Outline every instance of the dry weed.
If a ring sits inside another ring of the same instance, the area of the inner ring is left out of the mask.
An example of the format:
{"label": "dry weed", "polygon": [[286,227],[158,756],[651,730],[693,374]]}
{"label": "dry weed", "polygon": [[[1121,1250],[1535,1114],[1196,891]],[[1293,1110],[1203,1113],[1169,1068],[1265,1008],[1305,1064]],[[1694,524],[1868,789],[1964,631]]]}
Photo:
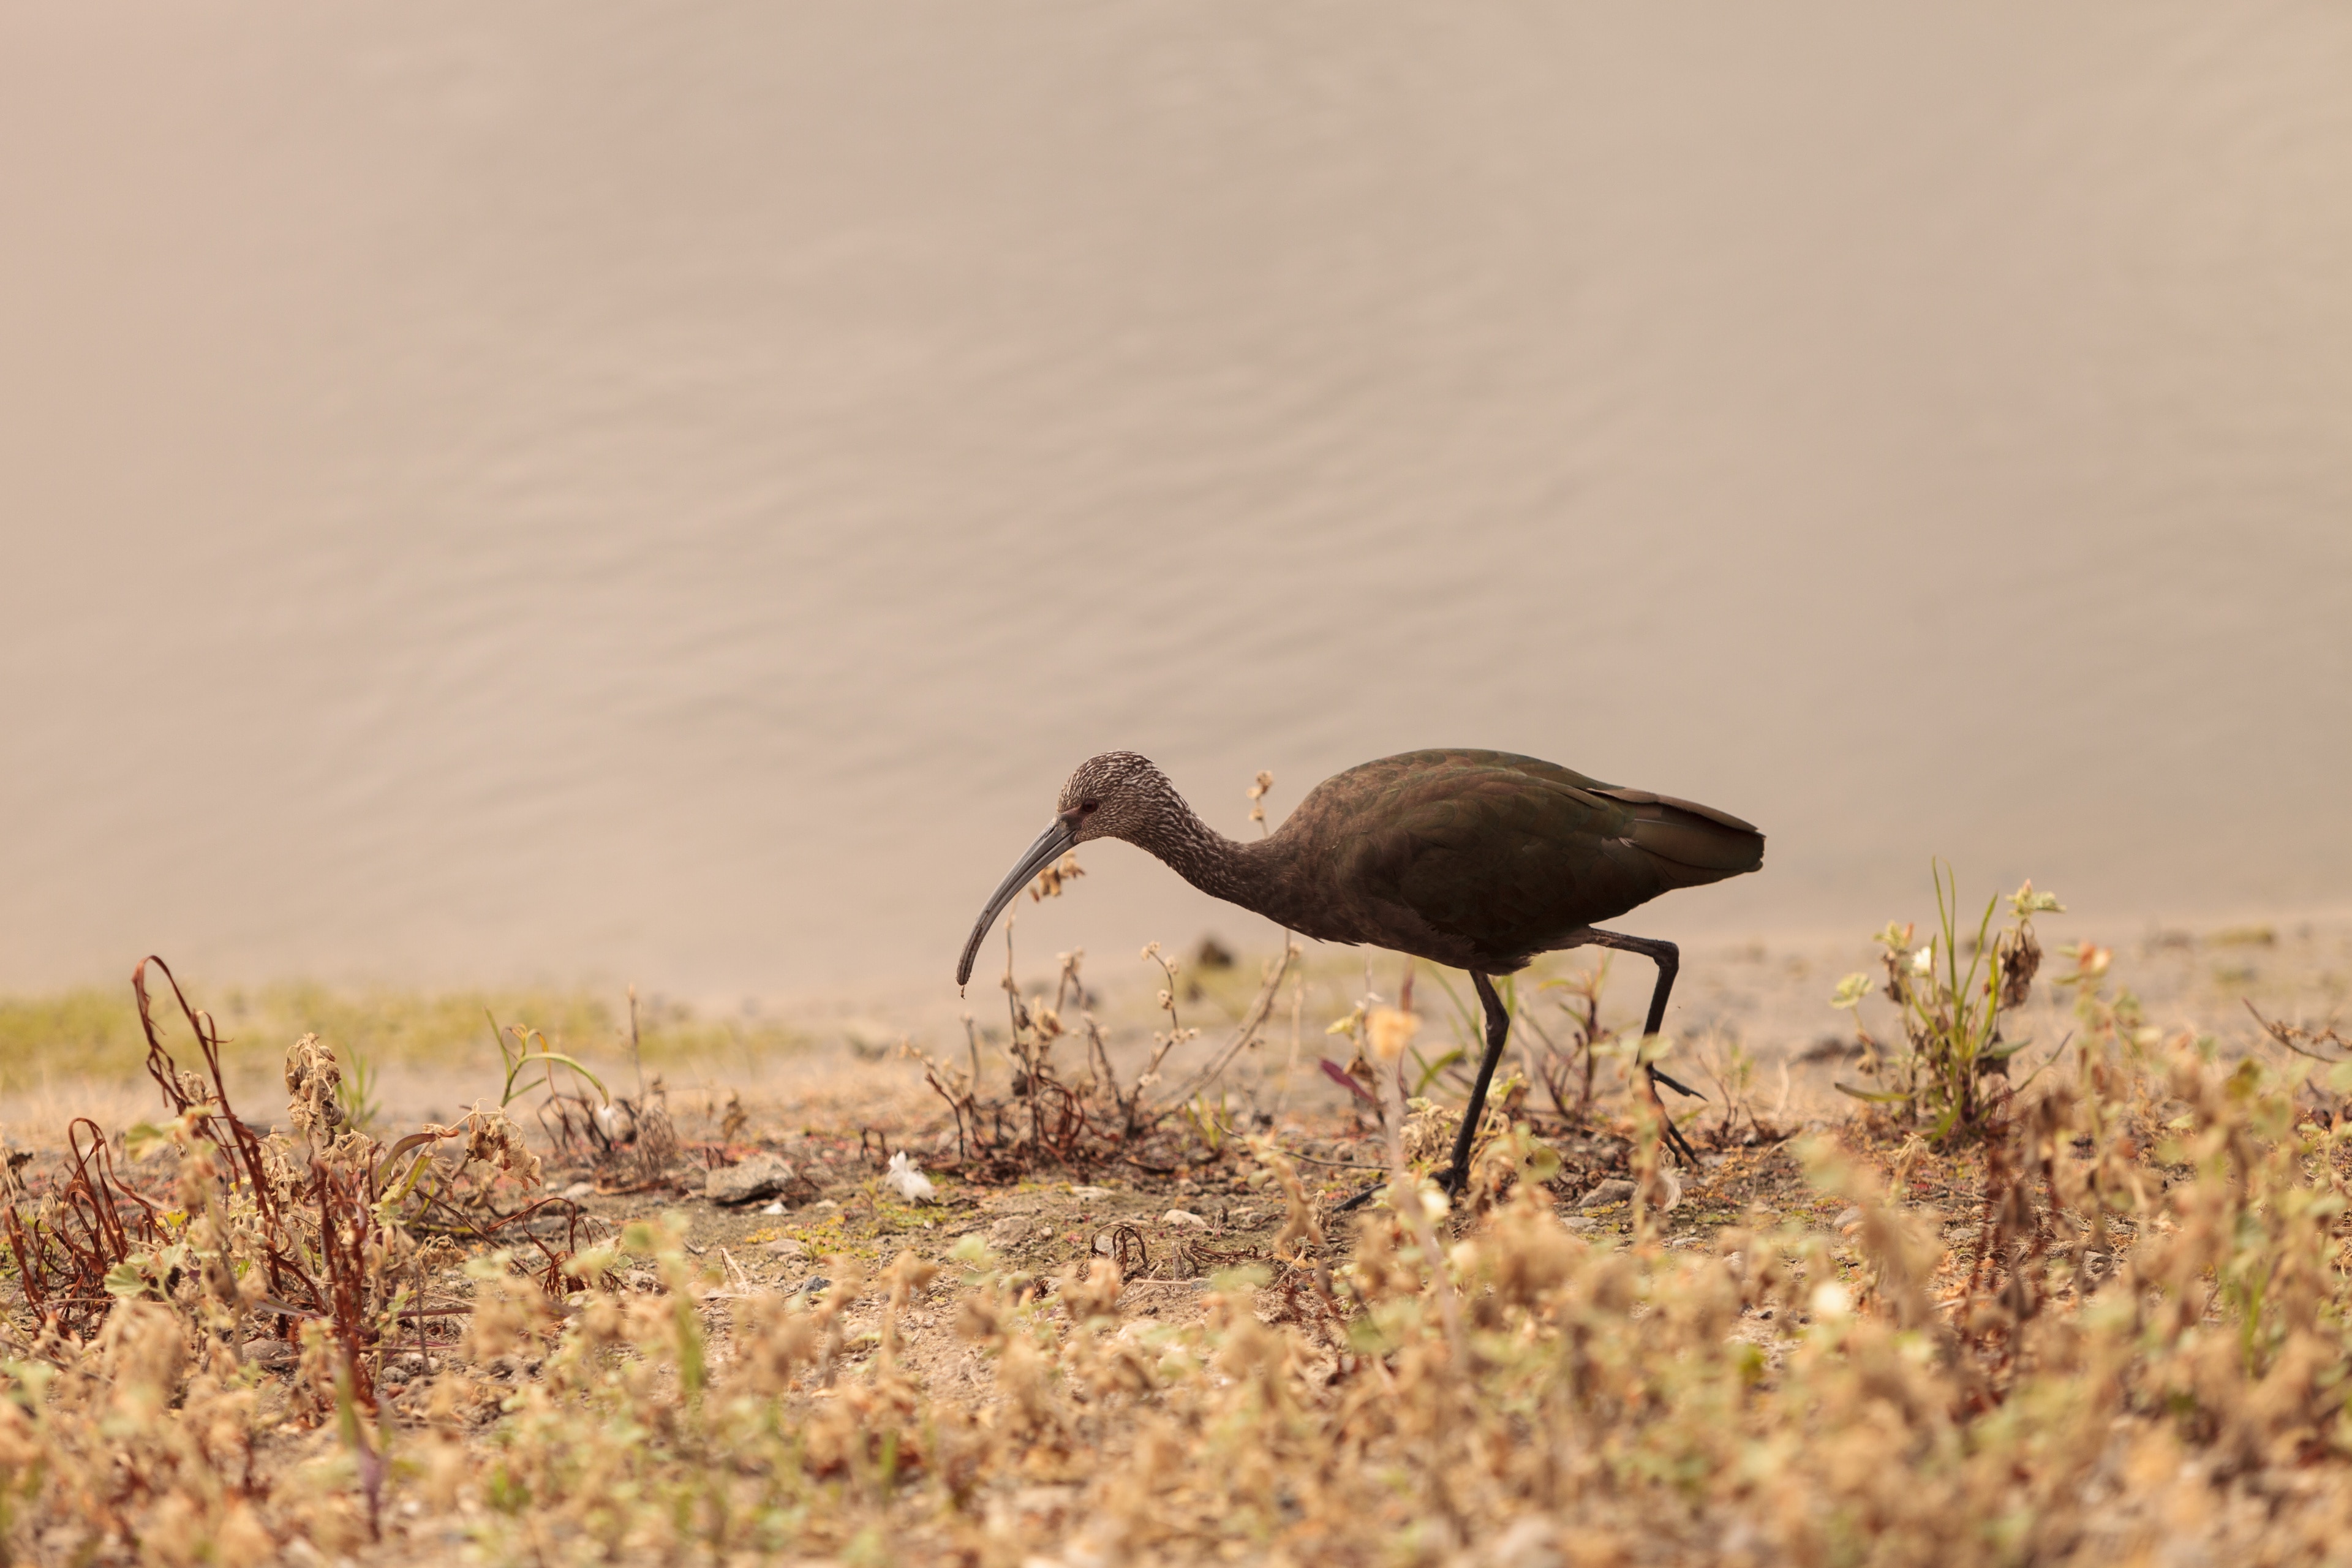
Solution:
{"label": "dry weed", "polygon": [[[2297,1079],[2194,1039],[2161,1037],[2077,958],[2077,1037],[2066,1058],[1958,1152],[1905,1129],[1809,1145],[1813,1181],[1849,1209],[1834,1228],[1758,1212],[1699,1248],[1580,1231],[1556,1211],[1541,1143],[1522,1126],[1488,1141],[1475,1204],[1449,1206],[1411,1169],[1403,1086],[1381,1070],[1391,1194],[1340,1235],[1270,1142],[1246,1145],[1288,1212],[1272,1258],[1180,1291],[1199,1309],[1148,1315],[1115,1257],[1026,1273],[970,1234],[941,1258],[906,1253],[870,1276],[842,1258],[791,1293],[759,1287],[689,1249],[682,1219],[646,1219],[549,1268],[521,1249],[476,1255],[464,1345],[430,1342],[413,1393],[372,1398],[365,1375],[391,1351],[404,1258],[433,1214],[407,1162],[458,1137],[362,1156],[313,1091],[329,1064],[301,1056],[311,1163],[268,1148],[257,1185],[224,1104],[194,1097],[142,1149],[173,1185],[131,1189],[84,1142],[55,1190],[105,1199],[114,1218],[43,1210],[23,1233],[70,1237],[60,1271],[121,1228],[126,1266],[95,1313],[37,1309],[20,1272],[0,1394],[0,1541],[13,1560],[262,1562],[297,1536],[326,1553],[436,1555],[468,1543],[488,1561],[712,1563],[793,1554],[858,1561],[1601,1563],[1676,1560],[1823,1565],[2330,1561],[2352,1529],[2352,1321],[2344,1235],[2352,1134],[2307,1109]],[[238,1355],[237,1324],[289,1309],[268,1270],[275,1247],[326,1291],[283,1370]],[[494,1124],[465,1131],[467,1163],[522,1183],[531,1167]],[[1402,1009],[1362,1020],[1369,1051],[1390,1070],[1412,1047]],[[1024,1072],[1057,1072],[1035,1004]],[[360,1281],[357,1309],[328,1310],[343,1279]],[[1024,1129],[1050,1151],[1053,1121]]]}

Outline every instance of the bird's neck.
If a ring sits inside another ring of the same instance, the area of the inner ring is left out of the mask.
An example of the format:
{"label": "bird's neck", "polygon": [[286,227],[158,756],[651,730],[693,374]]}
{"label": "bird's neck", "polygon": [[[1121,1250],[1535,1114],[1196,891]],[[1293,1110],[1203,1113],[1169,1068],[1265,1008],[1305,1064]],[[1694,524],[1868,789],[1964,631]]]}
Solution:
{"label": "bird's neck", "polygon": [[1172,797],[1166,807],[1129,839],[1175,870],[1195,887],[1214,897],[1271,914],[1276,890],[1267,875],[1272,867],[1261,847],[1229,839],[1211,827],[1179,797]]}

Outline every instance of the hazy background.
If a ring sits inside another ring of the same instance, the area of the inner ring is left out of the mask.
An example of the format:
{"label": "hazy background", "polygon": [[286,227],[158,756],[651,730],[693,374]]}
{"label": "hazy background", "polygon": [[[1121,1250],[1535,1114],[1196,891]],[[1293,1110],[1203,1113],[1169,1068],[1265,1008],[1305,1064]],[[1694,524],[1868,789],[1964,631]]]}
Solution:
{"label": "hazy background", "polygon": [[[631,979],[694,995],[947,984],[966,922],[1084,755],[1143,749],[1233,833],[1253,771],[1273,769],[1276,816],[1331,770],[1420,743],[1501,745],[1728,808],[1771,835],[1764,875],[1671,900],[1632,925],[1661,935],[1867,928],[1922,907],[1931,851],[1982,891],[2031,872],[2108,931],[2343,907],[2352,863],[2352,11],[2337,5],[1646,5],[295,4],[0,6],[0,987],[117,980],[151,948],[212,979]],[[1125,847],[1098,847],[1073,897],[1025,917],[1024,942],[1125,957],[1145,938],[1263,940]]]}

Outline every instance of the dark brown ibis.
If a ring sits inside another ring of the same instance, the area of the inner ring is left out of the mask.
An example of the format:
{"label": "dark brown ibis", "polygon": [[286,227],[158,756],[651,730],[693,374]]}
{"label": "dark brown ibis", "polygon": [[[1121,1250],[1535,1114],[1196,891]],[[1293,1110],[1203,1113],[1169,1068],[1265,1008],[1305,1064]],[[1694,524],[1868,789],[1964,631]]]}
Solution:
{"label": "dark brown ibis", "polygon": [[[1200,889],[1319,941],[1381,947],[1468,971],[1485,1010],[1486,1047],[1444,1181],[1459,1191],[1488,1087],[1506,1042],[1510,1019],[1491,979],[1523,968],[1539,952],[1595,945],[1643,954],[1657,966],[1643,1036],[1659,1034],[1679,960],[1674,943],[1598,929],[1663,893],[1759,869],[1765,839],[1749,823],[1692,802],[1609,784],[1532,757],[1484,750],[1427,750],[1392,756],[1354,767],[1317,785],[1273,834],[1255,842],[1232,841],[1207,826],[1150,761],[1131,752],[1105,752],[1080,764],[1062,790],[1053,820],[987,900],[958,963],[959,985],[968,982],[978,948],[1002,909],[1039,873],[1078,843],[1116,837],[1151,853]],[[1659,1102],[1664,1133],[1686,1163],[1696,1158]],[[1650,1067],[1646,1085],[1654,1102],[1660,1082],[1687,1095],[1696,1093]]]}

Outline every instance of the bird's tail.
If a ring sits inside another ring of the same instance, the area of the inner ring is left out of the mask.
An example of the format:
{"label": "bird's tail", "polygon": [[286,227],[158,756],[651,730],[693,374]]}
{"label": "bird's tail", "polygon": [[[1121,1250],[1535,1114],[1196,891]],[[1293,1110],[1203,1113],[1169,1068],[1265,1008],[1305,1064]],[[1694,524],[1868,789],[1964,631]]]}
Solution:
{"label": "bird's tail", "polygon": [[1727,813],[1692,802],[1634,789],[1612,788],[1599,791],[1626,806],[1633,816],[1632,841],[1647,854],[1667,889],[1702,885],[1760,868],[1766,839],[1753,826]]}

